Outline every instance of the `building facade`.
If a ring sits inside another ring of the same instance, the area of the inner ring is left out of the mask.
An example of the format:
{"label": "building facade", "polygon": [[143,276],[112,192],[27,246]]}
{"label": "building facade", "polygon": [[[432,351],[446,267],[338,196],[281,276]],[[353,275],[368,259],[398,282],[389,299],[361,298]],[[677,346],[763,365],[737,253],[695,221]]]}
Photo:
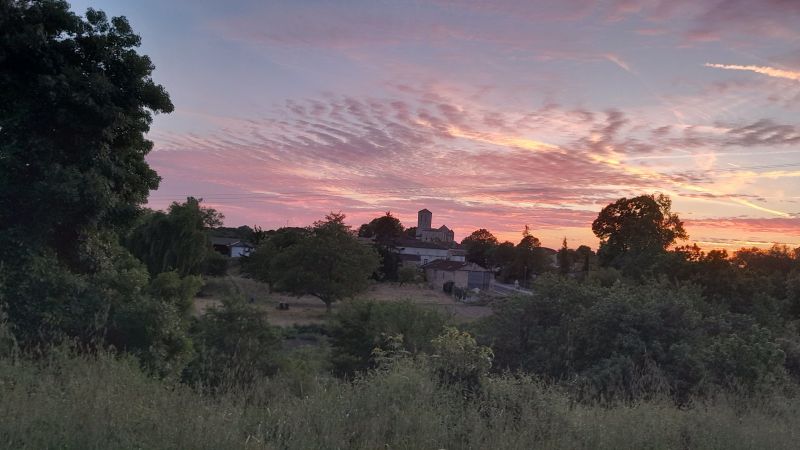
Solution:
{"label": "building facade", "polygon": [[395,245],[396,252],[400,255],[400,259],[403,264],[412,264],[418,266],[424,265],[437,260],[464,262],[466,254],[463,250],[446,247],[436,242],[409,239],[397,241]]}
{"label": "building facade", "polygon": [[474,263],[456,261],[436,260],[423,266],[426,276],[427,282],[435,289],[443,289],[445,283],[452,282],[455,287],[472,290],[473,289],[490,290],[494,282],[494,276],[491,271]]}
{"label": "building facade", "polygon": [[418,220],[416,234],[416,238],[420,241],[449,243],[454,242],[454,232],[445,225],[435,228],[432,227],[432,213],[426,209],[418,211]]}

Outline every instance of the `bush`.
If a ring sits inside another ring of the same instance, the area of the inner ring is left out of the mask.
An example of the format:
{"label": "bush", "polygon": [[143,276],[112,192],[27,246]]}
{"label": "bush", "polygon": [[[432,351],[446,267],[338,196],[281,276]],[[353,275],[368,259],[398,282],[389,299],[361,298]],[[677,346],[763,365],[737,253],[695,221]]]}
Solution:
{"label": "bush", "polygon": [[417,306],[408,301],[385,303],[370,301],[354,301],[346,303],[338,310],[333,319],[330,332],[332,349],[332,360],[335,371],[340,374],[350,374],[375,366],[372,358],[373,350],[385,344],[389,335],[400,335],[403,349],[413,354],[430,349],[432,339],[439,335],[445,323],[445,318],[435,311]]}
{"label": "bush", "polygon": [[443,291],[448,294],[451,294],[453,290],[454,286],[454,282],[452,281],[448,281],[443,284]]}
{"label": "bush", "polygon": [[268,324],[265,311],[251,306],[239,298],[224,299],[221,307],[212,307],[198,320],[191,330],[197,355],[184,372],[184,380],[192,384],[225,389],[235,386],[246,385],[261,377],[272,374],[277,371],[281,338],[277,330]]}
{"label": "bush", "polygon": [[488,347],[479,346],[472,336],[453,327],[446,327],[443,334],[432,340],[433,352],[431,359],[432,365],[440,380],[446,384],[455,384],[469,392],[477,392],[480,388],[484,379],[492,365],[493,353]]}
{"label": "bush", "polygon": [[209,276],[224,276],[227,274],[228,266],[228,258],[218,252],[212,250],[208,252],[208,254],[203,263],[203,274]]}
{"label": "bush", "polygon": [[94,236],[82,244],[84,263],[94,269],[89,273],[81,274],[70,271],[51,254],[30,255],[22,259],[7,280],[15,280],[3,286],[9,325],[22,348],[45,347],[54,342],[73,340],[88,349],[109,345],[137,356],[148,369],[161,377],[178,374],[192,351],[187,334],[187,308],[199,281],[190,277],[183,281],[177,275],[163,274],[152,280],[143,264],[116,243],[113,236]]}
{"label": "bush", "polygon": [[0,304],[0,358],[10,358],[16,354],[18,349],[16,340],[5,318],[5,315],[2,308],[2,304]]}
{"label": "bush", "polygon": [[627,284],[616,283],[609,287],[543,276],[535,286],[533,295],[508,298],[495,302],[495,314],[477,326],[481,342],[491,343],[496,356],[495,362],[500,369],[520,370],[557,379],[574,379],[579,389],[575,392],[585,399],[627,400],[669,393],[680,403],[694,395],[735,386],[748,392],[761,391],[766,386],[777,387],[784,378],[784,353],[770,331],[755,324],[753,318],[740,315],[721,315],[708,307],[698,289],[673,286],[667,283]]}
{"label": "bush", "polygon": [[419,277],[419,270],[415,267],[409,266],[405,266],[400,268],[398,272],[398,280],[400,284],[413,283],[417,282]]}

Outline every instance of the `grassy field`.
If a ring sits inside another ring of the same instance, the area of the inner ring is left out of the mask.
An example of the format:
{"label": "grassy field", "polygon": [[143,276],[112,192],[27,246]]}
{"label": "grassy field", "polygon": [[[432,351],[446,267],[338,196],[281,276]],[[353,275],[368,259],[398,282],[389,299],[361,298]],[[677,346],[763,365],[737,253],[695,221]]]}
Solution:
{"label": "grassy field", "polygon": [[[234,267],[226,277],[206,277],[206,285],[195,301],[195,314],[201,314],[208,306],[217,305],[225,295],[238,295],[248,299],[252,299],[255,305],[269,310],[268,318],[273,325],[284,326],[318,324],[325,322],[327,318],[325,306],[318,298],[307,296],[299,298],[269,291],[267,284],[242,277]],[[413,303],[436,309],[441,312],[452,317],[454,322],[465,322],[489,315],[492,311],[489,307],[463,304],[455,301],[445,293],[431,288],[424,284],[406,284],[402,286],[397,283],[379,283],[375,282],[363,293],[355,298],[379,301],[390,301],[409,300]],[[279,302],[287,302],[290,306],[290,310],[277,310]],[[337,305],[335,303],[332,309],[336,310]]]}
{"label": "grassy field", "polygon": [[573,404],[567,396],[530,378],[503,376],[489,379],[481,395],[464,397],[459,390],[439,385],[423,365],[401,363],[350,382],[315,376],[300,396],[280,374],[251,387],[216,396],[203,395],[187,387],[145,377],[133,361],[102,354],[92,357],[56,352],[50,358],[37,362],[0,358],[0,448],[39,449],[181,448],[188,449],[263,448],[272,449],[525,449],[534,448],[605,449],[719,449],[795,449],[800,441],[800,401],[781,397],[764,399],[722,399],[681,409],[667,402],[654,401],[608,407]]}

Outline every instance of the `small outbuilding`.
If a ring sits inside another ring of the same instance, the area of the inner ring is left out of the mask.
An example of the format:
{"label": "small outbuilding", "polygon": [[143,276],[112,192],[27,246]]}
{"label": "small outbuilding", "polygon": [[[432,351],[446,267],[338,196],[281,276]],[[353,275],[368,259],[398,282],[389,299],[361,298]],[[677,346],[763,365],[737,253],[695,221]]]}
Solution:
{"label": "small outbuilding", "polygon": [[250,255],[254,248],[252,244],[237,238],[211,237],[211,242],[214,250],[226,256],[233,258],[237,258]]}
{"label": "small outbuilding", "polygon": [[470,289],[490,290],[495,281],[494,275],[490,270],[471,262],[447,260],[436,260],[422,266],[429,284],[436,289],[442,289],[447,281],[452,281],[454,286],[464,289]]}

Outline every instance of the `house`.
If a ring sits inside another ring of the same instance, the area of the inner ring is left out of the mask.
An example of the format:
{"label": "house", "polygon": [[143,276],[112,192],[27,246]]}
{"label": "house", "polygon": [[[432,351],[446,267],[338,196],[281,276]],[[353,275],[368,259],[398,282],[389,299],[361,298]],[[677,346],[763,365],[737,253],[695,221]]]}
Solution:
{"label": "house", "polygon": [[445,283],[452,281],[454,286],[464,289],[472,289],[489,290],[495,282],[493,273],[488,269],[482,267],[474,263],[461,261],[436,260],[422,266],[425,272],[427,281],[434,289],[442,289]]}
{"label": "house", "polygon": [[465,262],[467,253],[466,250],[459,248],[450,248],[448,251],[448,260],[452,261],[456,261]]}
{"label": "house", "polygon": [[237,258],[243,256],[247,256],[254,250],[254,246],[247,242],[237,238],[215,237],[211,237],[211,242],[214,250],[226,256]]}
{"label": "house", "polygon": [[412,264],[416,266],[420,266],[436,260],[456,261],[465,262],[466,253],[463,249],[446,247],[438,243],[413,239],[403,239],[395,242],[394,246],[397,253],[402,264]]}
{"label": "house", "polygon": [[412,239],[402,239],[395,242],[395,247],[396,251],[400,256],[400,260],[404,263],[409,262],[415,265],[423,265],[435,260],[448,260],[449,249],[437,243]]}
{"label": "house", "polygon": [[416,239],[429,242],[437,242],[449,243],[454,242],[454,232],[444,225],[438,228],[432,228],[432,212],[426,209],[418,211],[418,220],[416,232]]}

